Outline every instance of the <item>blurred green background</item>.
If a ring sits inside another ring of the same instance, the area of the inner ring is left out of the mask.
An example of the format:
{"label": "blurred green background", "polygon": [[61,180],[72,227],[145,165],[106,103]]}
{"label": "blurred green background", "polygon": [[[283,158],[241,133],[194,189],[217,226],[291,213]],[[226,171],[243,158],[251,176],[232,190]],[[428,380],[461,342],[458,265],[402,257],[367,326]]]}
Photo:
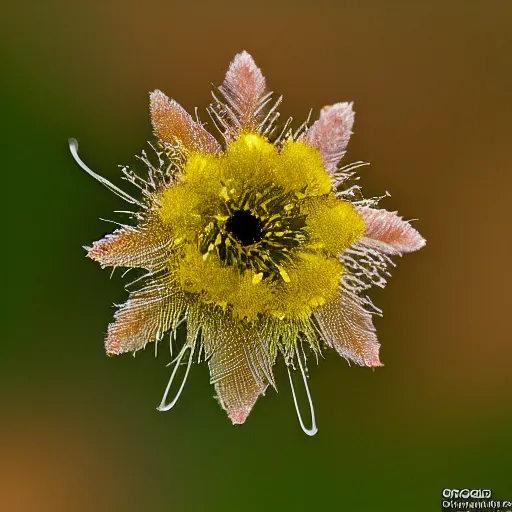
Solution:
{"label": "blurred green background", "polygon": [[[142,2],[133,1],[79,2],[22,0],[5,5],[2,26],[2,162],[7,218],[3,240],[7,286],[5,293],[7,328],[1,343],[0,509],[5,512],[315,510],[430,512],[440,510],[442,488],[490,488],[494,496],[512,500],[511,467],[512,440],[510,300],[512,141],[512,3],[508,1],[354,2],[330,1],[274,3]],[[362,172],[366,194],[392,193],[382,205],[411,219],[428,241],[426,249],[401,259],[386,290],[372,294],[386,316],[376,320],[385,367],[375,370],[349,366],[332,351],[309,371],[320,433],[308,439],[299,428],[282,360],[276,369],[279,390],[259,400],[245,425],[233,427],[214,399],[206,365],[194,366],[179,403],[169,414],[155,411],[169,376],[165,349],[155,359],[152,347],[141,353],[109,358],[104,354],[103,336],[117,304],[126,300],[121,279],[86,258],[83,248],[113,228],[102,220],[126,205],[79,169],[68,152],[67,137],[79,139],[82,157],[96,170],[119,185],[119,164],[131,164],[151,135],[147,109],[149,91],[158,87],[190,109],[208,106],[210,83],[220,84],[232,56],[246,48],[262,68],[271,89],[284,95],[283,118],[293,114],[297,126],[314,106],[314,116],[324,104],[354,100],[357,125],[345,162],[363,159],[373,164]]]}

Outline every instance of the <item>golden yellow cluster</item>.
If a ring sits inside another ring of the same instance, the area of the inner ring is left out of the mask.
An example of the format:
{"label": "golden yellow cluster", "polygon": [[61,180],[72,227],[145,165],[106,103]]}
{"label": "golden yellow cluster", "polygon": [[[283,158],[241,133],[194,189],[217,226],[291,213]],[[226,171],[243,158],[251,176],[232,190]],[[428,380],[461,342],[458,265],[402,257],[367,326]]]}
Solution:
{"label": "golden yellow cluster", "polygon": [[[289,320],[305,320],[310,317],[312,309],[322,304],[336,293],[343,267],[336,256],[363,236],[365,225],[350,202],[338,200],[332,192],[331,178],[325,170],[318,151],[301,142],[287,141],[281,152],[263,137],[253,133],[245,133],[229,145],[226,152],[216,155],[194,152],[188,159],[179,182],[174,186],[162,192],[158,212],[163,225],[169,229],[177,246],[177,254],[169,260],[170,270],[178,276],[183,290],[196,294],[204,301],[230,310],[238,318],[256,322],[263,314]],[[244,209],[262,224],[273,217],[276,222],[288,211],[297,211],[292,220],[304,219],[300,242],[292,248],[276,243],[268,251],[268,259],[283,260],[281,252],[286,251],[288,259],[275,265],[275,274],[251,264],[244,268],[241,261],[227,262],[221,247],[227,243],[239,248],[234,254],[256,253],[263,250],[266,240],[274,235],[278,242],[291,234],[292,229],[278,225],[275,231],[262,230],[262,239],[245,245],[234,237],[228,237],[229,221],[234,212]],[[213,224],[218,225],[218,233],[203,253],[200,241]],[[289,201],[265,212],[264,206],[277,198]],[[241,197],[254,196],[254,206],[248,200],[237,210],[231,205],[239,205]],[[274,192],[268,198],[265,192],[270,189]]]}

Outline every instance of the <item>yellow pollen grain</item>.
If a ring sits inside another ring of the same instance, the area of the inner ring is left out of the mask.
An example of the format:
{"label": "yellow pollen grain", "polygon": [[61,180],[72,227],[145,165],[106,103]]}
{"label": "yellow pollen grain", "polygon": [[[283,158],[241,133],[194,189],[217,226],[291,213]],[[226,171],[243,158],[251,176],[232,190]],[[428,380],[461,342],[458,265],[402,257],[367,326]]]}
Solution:
{"label": "yellow pollen grain", "polygon": [[263,277],[263,272],[259,272],[261,273],[255,274],[252,278],[252,284],[256,285],[257,284],[261,282]]}
{"label": "yellow pollen grain", "polygon": [[280,267],[279,268],[279,272],[284,281],[288,283],[290,282],[290,278],[288,274],[284,268]]}

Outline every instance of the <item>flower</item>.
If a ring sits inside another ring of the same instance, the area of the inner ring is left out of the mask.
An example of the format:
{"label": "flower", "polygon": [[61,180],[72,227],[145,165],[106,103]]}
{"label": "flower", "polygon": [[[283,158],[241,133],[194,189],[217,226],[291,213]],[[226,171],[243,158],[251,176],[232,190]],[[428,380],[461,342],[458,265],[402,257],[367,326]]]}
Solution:
{"label": "flower", "polygon": [[[117,310],[114,322],[109,325],[105,345],[108,355],[137,351],[150,342],[158,343],[169,330],[175,341],[177,327],[186,320],[186,339],[178,356],[159,410],[168,410],[177,402],[193,360],[207,360],[219,402],[235,425],[244,422],[259,396],[275,384],[272,369],[278,355],[285,357],[300,425],[310,436],[317,431],[306,375],[306,353],[319,354],[323,344],[333,348],[343,357],[362,366],[381,366],[372,315],[380,312],[364,293],[373,285],[385,286],[389,256],[417,250],[426,243],[419,233],[397,214],[378,208],[380,198],[364,199],[354,175],[361,162],[338,168],[351,136],[354,117],[352,103],[339,103],[323,108],[319,119],[309,127],[306,122],[294,133],[289,121],[276,133],[279,99],[273,103],[262,73],[248,53],[242,52],[234,58],[208,112],[221,143],[175,101],[156,90],[150,95],[151,119],[157,142],[151,146],[156,154],[152,161],[144,151],[140,158],[148,169],[146,179],[124,167],[124,176],[142,191],[138,200],[90,170],[78,157],[76,140],[69,141],[74,158],[86,171],[131,204],[138,206],[133,225],[123,225],[88,248],[88,257],[107,267],[142,268],[145,272],[130,285],[128,301]],[[306,429],[299,410],[290,370],[299,368],[309,401],[312,426]],[[180,364],[187,362],[185,376],[174,398],[169,403],[168,396]]]}

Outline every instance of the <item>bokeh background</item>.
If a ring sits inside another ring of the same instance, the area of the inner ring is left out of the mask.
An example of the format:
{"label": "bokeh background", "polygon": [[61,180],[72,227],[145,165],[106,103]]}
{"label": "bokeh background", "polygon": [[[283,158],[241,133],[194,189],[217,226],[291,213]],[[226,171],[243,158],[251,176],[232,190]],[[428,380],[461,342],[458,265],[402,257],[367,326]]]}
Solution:
{"label": "bokeh background", "polygon": [[[2,166],[4,198],[3,247],[7,330],[1,340],[0,509],[5,512],[312,510],[432,512],[440,509],[442,488],[489,488],[495,497],[512,499],[511,303],[512,95],[512,3],[508,1],[350,2],[320,0],[306,3],[133,1],[79,2],[22,0],[4,5],[2,27]],[[392,193],[382,205],[411,219],[429,242],[424,250],[400,259],[386,290],[372,294],[386,316],[376,320],[385,367],[376,371],[349,366],[333,352],[309,371],[320,433],[308,439],[299,428],[282,360],[276,370],[279,391],[259,400],[245,425],[233,428],[213,397],[206,365],[195,366],[178,405],[168,414],[155,411],[169,376],[169,355],[162,349],[156,359],[152,347],[139,354],[109,358],[104,354],[103,335],[115,309],[111,305],[126,300],[119,273],[113,275],[85,257],[83,248],[113,228],[102,220],[126,205],[79,169],[68,152],[67,137],[77,137],[86,163],[119,185],[119,164],[131,164],[151,135],[147,109],[148,92],[158,87],[190,109],[208,106],[210,83],[220,84],[231,58],[242,49],[250,51],[265,73],[271,90],[284,94],[283,117],[293,115],[298,126],[310,110],[338,101],[355,101],[356,124],[346,161],[370,161],[361,178],[367,195]]]}

